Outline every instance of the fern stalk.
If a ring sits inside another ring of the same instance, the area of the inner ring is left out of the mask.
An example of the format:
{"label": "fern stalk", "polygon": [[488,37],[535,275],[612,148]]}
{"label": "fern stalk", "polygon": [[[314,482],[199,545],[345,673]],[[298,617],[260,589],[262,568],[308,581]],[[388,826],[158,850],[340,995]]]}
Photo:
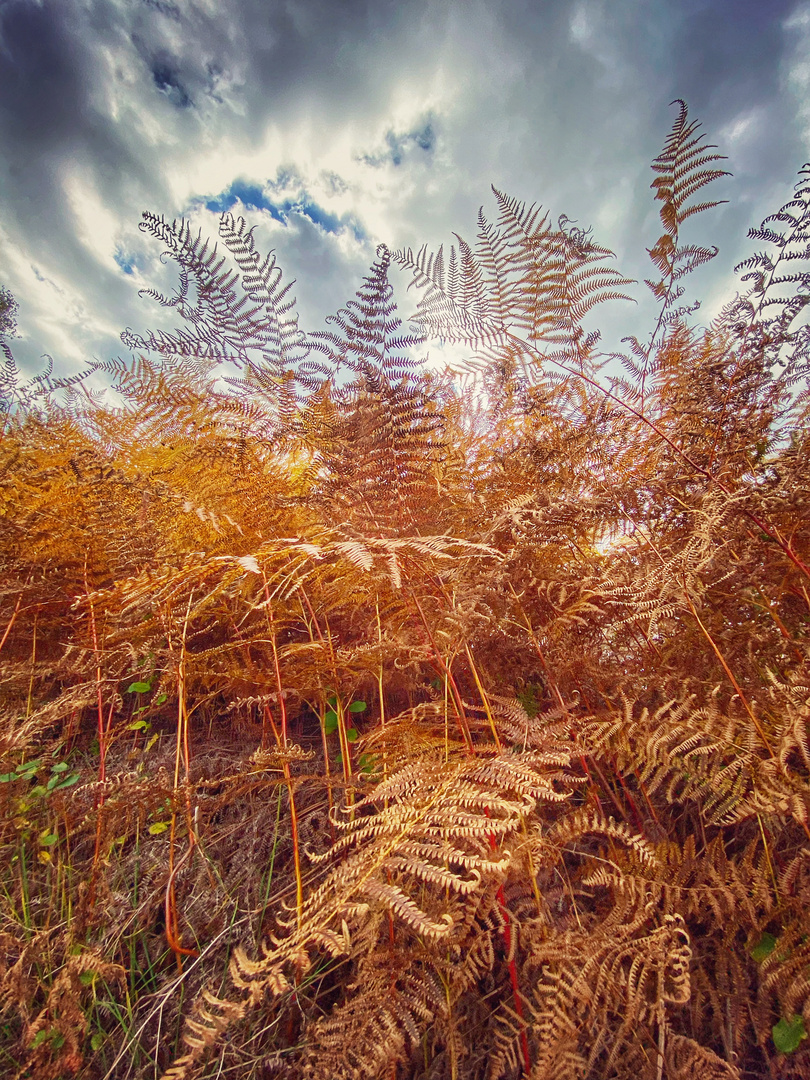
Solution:
{"label": "fern stalk", "polygon": [[450,689],[459,728],[468,754],[474,754],[474,747],[460,691],[450,669],[446,664],[439,651],[421,605],[415,593],[411,591],[410,596],[416,606],[420,620],[427,636],[438,671],[445,678]]}
{"label": "fern stalk", "polygon": [[[290,821],[296,888],[296,908],[299,924],[302,918],[303,908],[303,885],[301,872],[298,816],[295,801],[294,786],[288,758],[285,756],[282,762],[283,773],[288,790],[290,806]],[[273,656],[274,674],[281,718],[280,749],[286,751],[288,743],[287,720],[286,708],[277,646],[272,604],[266,574],[262,568],[262,577],[270,638]]]}
{"label": "fern stalk", "polygon": [[20,610],[22,599],[22,591],[18,597],[14,610],[6,626],[2,639],[0,639],[0,650],[3,648],[8,638]]}

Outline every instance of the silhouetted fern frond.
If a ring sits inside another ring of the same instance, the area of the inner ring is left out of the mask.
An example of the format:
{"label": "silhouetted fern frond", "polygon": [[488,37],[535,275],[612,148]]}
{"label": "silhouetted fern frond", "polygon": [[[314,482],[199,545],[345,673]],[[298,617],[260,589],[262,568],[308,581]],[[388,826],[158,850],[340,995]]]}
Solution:
{"label": "silhouetted fern frond", "polygon": [[524,364],[528,358],[520,343],[529,348],[552,347],[562,357],[584,364],[599,336],[585,336],[580,323],[588,312],[599,303],[614,299],[629,299],[620,289],[630,281],[603,264],[613,253],[591,241],[589,231],[576,228],[562,215],[555,230],[536,205],[527,206],[493,188],[499,208],[498,226],[493,226],[480,210],[477,252],[458,236],[458,253],[453,245],[446,274],[442,249],[433,257],[424,247],[415,257],[411,250],[396,252],[394,259],[413,273],[413,284],[424,289],[414,320],[426,334],[480,347],[490,363],[505,361],[522,351]]}
{"label": "silhouetted fern frond", "polygon": [[749,230],[749,237],[776,246],[776,253],[759,252],[738,264],[736,272],[745,271],[740,280],[751,283],[748,293],[730,306],[725,315],[741,339],[740,350],[744,359],[753,360],[768,371],[782,367],[779,383],[793,392],[799,407],[807,407],[807,388],[801,386],[810,369],[810,327],[796,323],[810,300],[810,273],[801,267],[810,256],[810,166],[804,165],[793,198],[776,213],[767,217],[760,228]]}
{"label": "silhouetted fern frond", "polygon": [[141,291],[166,308],[175,308],[191,327],[191,331],[151,332],[143,336],[127,330],[121,338],[132,351],[150,350],[168,357],[192,358],[204,362],[231,363],[241,370],[257,370],[283,382],[288,370],[293,370],[307,353],[303,334],[298,330],[297,317],[291,314],[295,301],[288,295],[292,283],[281,287],[281,274],[271,253],[260,263],[251,231],[243,220],[224,213],[220,222],[220,238],[241,272],[225,268],[227,259],[197,233],[195,237],[187,220],[168,222],[163,217],[146,212],[140,228],[166,244],[166,253],[180,265],[180,285],[171,299],[151,289]]}
{"label": "silhouetted fern frond", "polygon": [[338,329],[311,334],[312,347],[326,356],[334,379],[346,368],[354,378],[334,388],[333,397],[339,408],[334,425],[326,430],[310,427],[308,435],[325,465],[324,486],[342,518],[366,529],[412,531],[421,525],[429,490],[435,486],[430,470],[440,451],[442,419],[429,397],[417,363],[406,354],[423,340],[419,335],[397,335],[400,325],[388,276],[391,254],[383,247],[369,277],[348,306],[329,319]]}

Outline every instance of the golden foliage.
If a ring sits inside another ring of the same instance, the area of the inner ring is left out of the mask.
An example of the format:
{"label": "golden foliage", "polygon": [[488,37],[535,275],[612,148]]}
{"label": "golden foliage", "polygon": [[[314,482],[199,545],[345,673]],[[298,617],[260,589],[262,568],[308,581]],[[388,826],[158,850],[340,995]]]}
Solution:
{"label": "golden foliage", "polygon": [[[448,253],[379,251],[368,278],[323,334],[304,334],[273,256],[260,257],[246,222],[224,215],[217,249],[181,223],[146,214],[143,226],[180,266],[177,293],[150,297],[181,315],[187,329],[124,337],[143,357],[101,366],[117,389],[113,405],[85,391],[82,378],[21,381],[5,341],[0,442],[0,855],[0,1005],[9,1075],[124,1080],[225,1075],[439,1080],[802,1077],[810,1070],[810,745],[810,577],[807,305],[810,177],[806,166],[793,199],[751,235],[769,247],[741,265],[751,289],[707,327],[694,325],[683,280],[717,252],[682,240],[694,217],[716,205],[702,190],[725,174],[683,104],[654,168],[663,234],[651,248],[656,319],[648,338],[630,338],[621,373],[586,322],[632,286],[588,232],[496,191],[497,223],[480,214],[475,248],[458,237]],[[403,265],[422,291],[413,334],[402,334],[388,276]],[[433,336],[466,344],[472,356],[461,370],[434,371],[413,354]]]}

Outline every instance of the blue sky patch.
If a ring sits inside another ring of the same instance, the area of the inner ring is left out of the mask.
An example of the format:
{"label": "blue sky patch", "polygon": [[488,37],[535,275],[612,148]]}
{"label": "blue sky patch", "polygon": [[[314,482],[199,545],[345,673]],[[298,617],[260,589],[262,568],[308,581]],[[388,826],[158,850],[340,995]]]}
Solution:
{"label": "blue sky patch", "polygon": [[131,276],[137,273],[144,273],[149,265],[149,258],[142,252],[134,252],[121,247],[117,247],[113,255],[113,259],[118,266],[126,275]]}
{"label": "blue sky patch", "polygon": [[397,133],[392,128],[387,131],[384,137],[387,149],[377,154],[365,154],[360,156],[359,160],[366,164],[377,167],[390,162],[396,167],[401,165],[411,149],[415,148],[422,151],[427,155],[431,155],[436,147],[437,137],[432,116],[421,125],[406,132]]}
{"label": "blue sky patch", "polygon": [[343,223],[338,215],[331,213],[311,202],[302,202],[297,204],[292,204],[289,209],[298,212],[329,233],[336,233],[342,231]]}
{"label": "blue sky patch", "polygon": [[[352,214],[337,215],[305,197],[296,199],[286,198],[280,201],[273,201],[259,185],[236,180],[222,193],[205,201],[206,210],[220,214],[230,211],[237,203],[241,203],[245,210],[264,210],[275,220],[287,226],[289,214],[298,214],[330,234],[338,234],[349,228],[360,243],[366,238],[365,230]],[[278,183],[270,186],[283,186]]]}
{"label": "blue sky patch", "polygon": [[134,275],[134,263],[118,249],[115,252],[113,257],[115,262],[126,275]]}
{"label": "blue sky patch", "polygon": [[231,210],[237,202],[241,202],[245,209],[262,210],[268,211],[273,218],[281,223],[286,224],[286,220],[281,211],[279,206],[266,197],[262,189],[256,185],[252,185],[240,180],[235,180],[225,191],[211,199],[206,201],[205,206],[209,211],[221,214]]}
{"label": "blue sky patch", "polygon": [[436,144],[436,135],[431,122],[427,122],[422,129],[412,132],[411,136],[418,147],[426,152],[432,152]]}

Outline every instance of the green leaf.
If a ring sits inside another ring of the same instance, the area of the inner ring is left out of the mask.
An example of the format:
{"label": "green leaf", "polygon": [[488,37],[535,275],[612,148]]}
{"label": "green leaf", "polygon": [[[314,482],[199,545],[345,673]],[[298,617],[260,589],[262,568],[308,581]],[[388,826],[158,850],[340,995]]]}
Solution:
{"label": "green leaf", "polygon": [[147,682],[133,682],[127,689],[126,693],[146,693],[151,691],[151,684]]}
{"label": "green leaf", "polygon": [[166,693],[162,693],[152,702],[153,706],[158,706],[164,703],[168,699]]}
{"label": "green leaf", "polygon": [[55,785],[54,790],[62,790],[76,784],[80,778],[80,773],[73,773]]}
{"label": "green leaf", "polygon": [[756,963],[762,963],[774,950],[776,946],[777,940],[772,934],[766,932],[762,934],[759,940],[750,950],[750,954]]}
{"label": "green leaf", "polygon": [[41,785],[36,785],[29,793],[31,797],[36,798],[41,797],[49,793],[45,787]]}
{"label": "green leaf", "polygon": [[60,778],[59,774],[51,776],[47,782],[46,789],[49,792],[53,790],[60,782]]}
{"label": "green leaf", "polygon": [[352,727],[347,730],[346,735],[349,742],[356,742],[359,737],[359,732],[356,728]]}
{"label": "green leaf", "polygon": [[807,1036],[802,1016],[795,1013],[789,1021],[783,1018],[772,1028],[773,1041],[776,1049],[782,1053],[787,1054],[794,1052]]}
{"label": "green leaf", "polygon": [[69,766],[66,762],[60,762],[55,764],[51,768],[51,772],[55,774],[66,772]]}
{"label": "green leaf", "polygon": [[7,783],[15,781],[21,778],[16,771],[14,772],[0,775],[0,783]]}
{"label": "green leaf", "polygon": [[57,834],[49,832],[44,835],[40,836],[40,843],[42,846],[49,847],[57,843],[58,839]]}
{"label": "green leaf", "polygon": [[79,980],[81,985],[86,986],[92,985],[92,984],[96,977],[96,973],[92,971],[85,971],[79,974]]}
{"label": "green leaf", "polygon": [[41,1029],[35,1034],[31,1044],[31,1049],[35,1049],[38,1047],[50,1037],[50,1031],[46,1029]]}
{"label": "green leaf", "polygon": [[169,826],[168,822],[156,822],[148,826],[148,832],[152,835],[158,835],[168,830]]}
{"label": "green leaf", "polygon": [[335,695],[331,695],[326,698],[327,703],[332,710],[336,710],[337,706],[337,699]]}
{"label": "green leaf", "polygon": [[93,1034],[91,1041],[91,1049],[94,1051],[99,1051],[105,1040],[104,1032],[98,1031]]}
{"label": "green leaf", "polygon": [[367,707],[366,703],[362,701],[357,701],[352,703],[349,707],[348,711],[353,713],[357,713],[365,711]]}
{"label": "green leaf", "polygon": [[132,730],[134,731],[147,729],[151,726],[150,723],[142,719],[140,720],[134,721],[128,725],[128,730]]}
{"label": "green leaf", "polygon": [[338,716],[336,712],[329,710],[324,717],[324,730],[326,734],[330,734],[336,730],[338,725]]}

